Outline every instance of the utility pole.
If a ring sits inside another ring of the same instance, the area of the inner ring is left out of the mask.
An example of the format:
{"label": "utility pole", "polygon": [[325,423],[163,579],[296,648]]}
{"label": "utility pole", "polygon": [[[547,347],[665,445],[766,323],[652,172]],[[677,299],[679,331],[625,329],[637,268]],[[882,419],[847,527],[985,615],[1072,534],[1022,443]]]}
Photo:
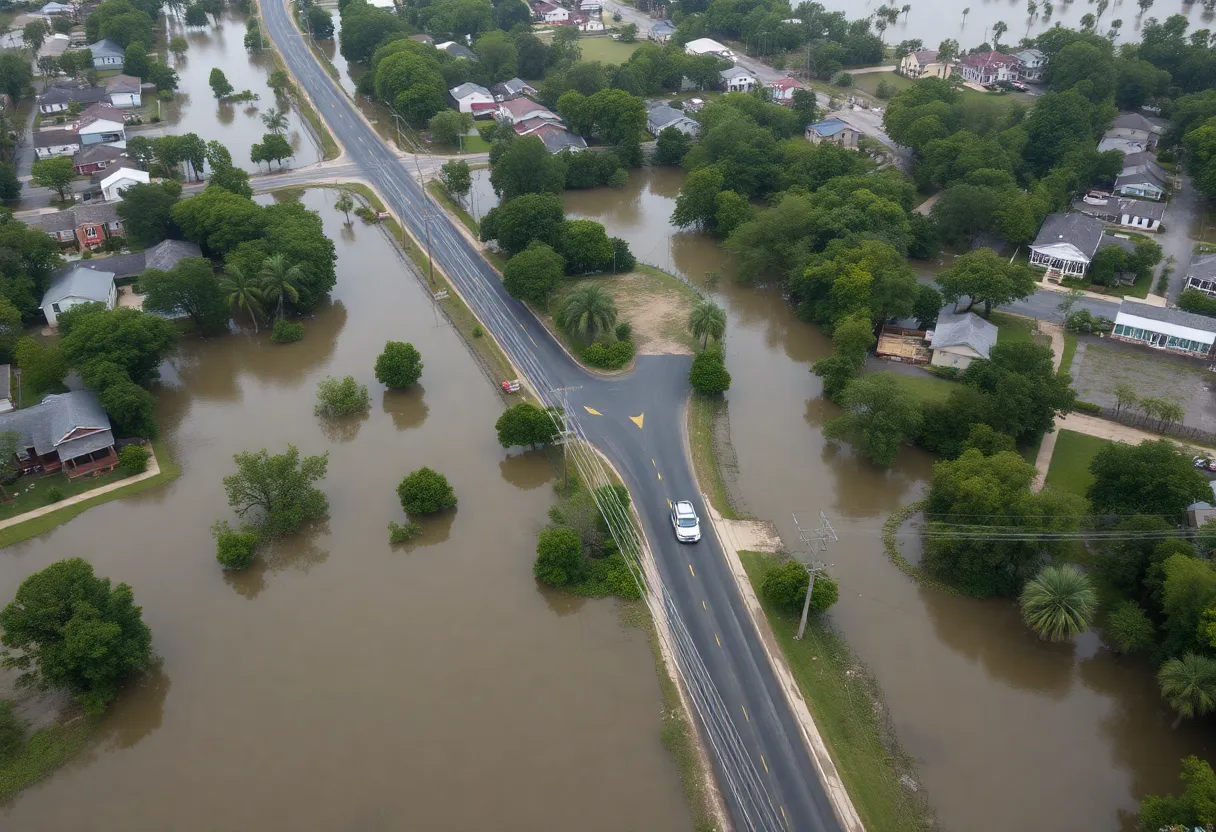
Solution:
{"label": "utility pole", "polygon": [[824,512],[820,511],[820,523],[817,527],[804,529],[799,522],[796,515],[792,515],[797,528],[799,540],[807,547],[808,560],[799,562],[807,571],[809,578],[800,624],[795,638],[800,641],[803,637],[808,618],[810,604],[817,573],[824,571],[829,567],[823,561],[818,559],[818,555],[826,551],[829,541],[839,541]]}

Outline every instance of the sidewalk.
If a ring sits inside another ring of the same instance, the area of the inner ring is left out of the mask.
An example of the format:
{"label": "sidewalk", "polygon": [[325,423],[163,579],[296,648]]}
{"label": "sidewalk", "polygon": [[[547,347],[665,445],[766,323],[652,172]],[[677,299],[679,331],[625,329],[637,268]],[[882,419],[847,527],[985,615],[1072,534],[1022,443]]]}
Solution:
{"label": "sidewalk", "polygon": [[853,804],[839,773],[772,631],[766,616],[738,554],[739,550],[772,552],[780,548],[780,540],[770,524],[756,521],[732,521],[723,519],[711,505],[707,496],[703,501],[714,531],[722,545],[729,568],[759,635],[770,664],[795,719],[798,723],[838,820],[844,832],[865,832],[864,826]]}
{"label": "sidewalk", "polygon": [[13,517],[0,522],[0,529],[8,528],[22,523],[98,497],[159,475],[160,469],[155,453],[149,444],[150,456],[148,462],[148,467],[144,472],[74,496]]}

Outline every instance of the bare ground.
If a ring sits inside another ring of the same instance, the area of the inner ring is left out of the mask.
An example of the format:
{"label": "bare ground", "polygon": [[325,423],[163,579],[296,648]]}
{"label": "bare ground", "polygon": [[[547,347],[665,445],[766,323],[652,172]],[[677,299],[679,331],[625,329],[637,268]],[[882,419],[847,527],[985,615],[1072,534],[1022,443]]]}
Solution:
{"label": "bare ground", "polygon": [[697,344],[688,331],[687,324],[689,314],[697,300],[695,293],[671,276],[635,272],[618,276],[571,281],[570,286],[590,281],[600,285],[615,301],[618,313],[618,321],[630,323],[638,354],[694,354]]}

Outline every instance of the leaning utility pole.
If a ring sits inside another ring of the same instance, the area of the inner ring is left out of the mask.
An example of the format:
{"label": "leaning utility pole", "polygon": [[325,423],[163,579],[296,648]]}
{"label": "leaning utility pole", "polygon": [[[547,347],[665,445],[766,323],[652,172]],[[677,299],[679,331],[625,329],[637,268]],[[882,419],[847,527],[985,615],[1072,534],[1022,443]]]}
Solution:
{"label": "leaning utility pole", "polygon": [[800,624],[795,639],[802,640],[808,618],[810,604],[817,573],[827,569],[827,565],[816,556],[826,551],[829,541],[839,541],[825,514],[821,510],[820,514],[821,522],[816,528],[803,529],[796,515],[792,515],[797,528],[799,540],[807,546],[808,560],[799,562],[807,571],[809,578]]}

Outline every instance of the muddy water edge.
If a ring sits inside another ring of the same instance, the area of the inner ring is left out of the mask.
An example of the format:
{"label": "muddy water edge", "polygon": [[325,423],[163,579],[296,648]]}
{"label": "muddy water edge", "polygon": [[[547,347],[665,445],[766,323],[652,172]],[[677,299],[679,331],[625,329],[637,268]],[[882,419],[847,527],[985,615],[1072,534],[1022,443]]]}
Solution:
{"label": "muddy water edge", "polygon": [[[1106,652],[1093,632],[1068,647],[1042,643],[1023,626],[1015,604],[1008,600],[979,601],[924,589],[895,568],[883,554],[880,526],[891,511],[924,495],[933,457],[906,447],[888,472],[856,459],[849,448],[824,441],[822,426],[837,413],[808,367],[831,350],[819,329],[798,320],[777,289],[744,286],[732,280],[730,259],[712,239],[672,229],[668,221],[684,175],[676,168],[633,170],[626,188],[565,192],[566,211],[603,222],[609,234],[626,238],[638,259],[689,279],[711,293],[728,311],[727,358],[734,383],[726,398],[730,432],[738,467],[731,487],[747,512],[774,522],[786,543],[798,541],[791,513],[810,516],[825,510],[841,535],[829,554],[842,590],[831,619],[881,684],[890,718],[903,747],[916,760],[920,779],[944,829],[1016,832],[1028,829],[1094,828],[1132,830],[1137,803],[1146,794],[1176,790],[1179,758],[1211,750],[1215,736],[1211,719],[1189,723],[1174,732],[1147,665]],[[477,171],[473,201],[479,215],[497,203],[484,171]]]}
{"label": "muddy water edge", "polygon": [[[691,826],[676,767],[660,741],[661,698],[645,631],[622,625],[616,602],[587,602],[541,591],[530,574],[536,535],[553,500],[554,467],[543,455],[508,453],[498,446],[492,425],[503,404],[472,357],[378,228],[344,224],[331,191],[310,190],[302,200],[321,214],[338,251],[338,283],[331,300],[306,321],[303,341],[283,347],[249,331],[209,340],[187,339],[163,366],[157,419],[183,475],[166,487],[97,507],[47,535],[4,550],[0,563],[0,598],[10,598],[24,577],[63,557],[85,556],[100,574],[132,585],[163,661],[162,671],[121,695],[83,754],[0,809],[0,827],[17,830],[392,829],[679,829]],[[230,514],[221,483],[239,450],[285,448],[291,442],[306,454],[329,452],[329,520],[279,545],[245,574],[225,575],[215,562],[209,524]],[[394,489],[403,474],[426,464],[447,474],[461,502],[453,513],[425,522],[422,538],[401,548],[388,546],[386,523],[403,518]],[[371,413],[331,427],[313,416],[316,385],[324,376],[348,374],[370,385]],[[387,393],[373,378],[374,359],[388,339],[413,341],[426,367],[418,389]]]}

